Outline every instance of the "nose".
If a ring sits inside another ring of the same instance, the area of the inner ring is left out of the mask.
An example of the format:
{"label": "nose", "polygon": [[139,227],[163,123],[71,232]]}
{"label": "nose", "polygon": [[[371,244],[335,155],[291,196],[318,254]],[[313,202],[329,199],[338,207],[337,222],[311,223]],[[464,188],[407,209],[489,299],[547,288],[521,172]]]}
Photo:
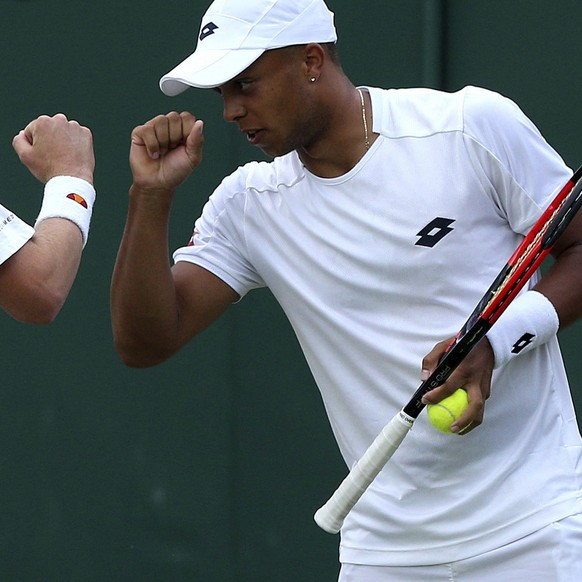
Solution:
{"label": "nose", "polygon": [[228,122],[235,122],[246,114],[246,110],[243,105],[240,99],[236,97],[232,96],[223,95],[224,106],[223,113],[223,118]]}

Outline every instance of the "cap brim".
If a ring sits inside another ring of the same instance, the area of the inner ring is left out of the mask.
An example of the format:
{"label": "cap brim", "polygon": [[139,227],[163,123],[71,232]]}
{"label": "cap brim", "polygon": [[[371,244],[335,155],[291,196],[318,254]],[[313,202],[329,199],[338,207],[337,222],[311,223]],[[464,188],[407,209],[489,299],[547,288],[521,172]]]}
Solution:
{"label": "cap brim", "polygon": [[160,79],[160,89],[168,96],[175,96],[185,91],[188,87],[205,88],[213,88],[228,82],[242,72],[263,54],[264,49],[240,49],[236,50],[218,50],[196,51]]}

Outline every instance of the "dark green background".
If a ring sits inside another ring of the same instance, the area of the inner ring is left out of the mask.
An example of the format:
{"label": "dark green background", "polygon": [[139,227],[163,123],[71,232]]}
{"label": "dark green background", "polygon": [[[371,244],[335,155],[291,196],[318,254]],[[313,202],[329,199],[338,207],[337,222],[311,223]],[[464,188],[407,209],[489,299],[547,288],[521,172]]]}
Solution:
{"label": "dark green background", "polygon": [[[190,109],[206,121],[205,163],[182,189],[173,212],[172,249],[188,241],[193,221],[214,185],[239,164],[257,156],[234,128],[222,122],[220,97],[212,92],[193,90],[173,99],[159,92],[157,79],[193,49],[205,2],[183,0],[124,2],[109,0],[0,0],[0,162],[2,203],[33,223],[40,204],[41,188],[19,163],[10,143],[13,135],[39,114],[63,112],[94,130],[98,198],[89,242],[77,280],[63,312],[50,328],[21,325],[2,315],[0,427],[0,581],[85,581],[324,582],[337,579],[337,538],[319,531],[311,516],[346,473],[323,412],[321,401],[285,318],[267,291],[256,291],[170,362],[149,370],[127,370],[118,360],[112,347],[108,303],[110,277],[125,219],[130,174],[127,163],[130,129],[163,111]],[[580,136],[582,84],[580,77],[582,4],[575,0],[449,0],[329,0],[340,36],[339,48],[346,71],[355,83],[392,87],[427,85],[453,90],[472,83],[500,91],[515,99],[572,167],[582,163]],[[563,332],[563,346],[576,399],[581,400],[580,325]]]}

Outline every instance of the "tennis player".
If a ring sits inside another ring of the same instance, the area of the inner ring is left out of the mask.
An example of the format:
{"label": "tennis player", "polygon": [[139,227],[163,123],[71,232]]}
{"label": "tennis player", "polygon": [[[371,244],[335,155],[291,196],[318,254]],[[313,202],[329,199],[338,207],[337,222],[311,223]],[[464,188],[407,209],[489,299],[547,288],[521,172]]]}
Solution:
{"label": "tennis player", "polygon": [[[196,51],[161,79],[162,92],[173,96],[191,87],[217,89],[224,102],[224,120],[236,123],[247,140],[273,158],[272,162],[249,163],[227,176],[209,197],[188,244],[174,252],[172,266],[168,260],[168,222],[175,191],[202,162],[203,121],[189,112],[162,114],[133,130],[130,157],[133,175],[127,221],[112,280],[112,313],[115,344],[126,365],[138,367],[154,365],[170,357],[254,288],[269,287],[289,318],[320,390],[339,448],[349,468],[357,461],[387,421],[404,405],[444,351],[441,341],[455,334],[522,238],[572,173],[513,101],[491,91],[469,86],[453,94],[424,89],[356,88],[344,74],[337,53],[333,16],[322,0],[216,0],[202,17]],[[341,582],[492,582],[559,582],[582,580],[582,443],[556,335],[558,330],[578,319],[582,310],[582,216],[572,223],[556,246],[554,265],[543,278],[537,277],[445,384],[427,396],[434,403],[463,385],[471,400],[467,411],[452,428],[464,436],[438,434],[423,417],[344,522],[340,544]]]}
{"label": "tennis player", "polygon": [[5,207],[0,205],[0,306],[13,317],[23,322],[44,324],[52,322],[64,304],[78,271],[83,248],[87,240],[95,194],[93,186],[94,156],[91,131],[60,113],[52,117],[42,116],[29,123],[13,140],[13,146],[20,159],[37,179],[45,184],[41,209],[33,228]]}

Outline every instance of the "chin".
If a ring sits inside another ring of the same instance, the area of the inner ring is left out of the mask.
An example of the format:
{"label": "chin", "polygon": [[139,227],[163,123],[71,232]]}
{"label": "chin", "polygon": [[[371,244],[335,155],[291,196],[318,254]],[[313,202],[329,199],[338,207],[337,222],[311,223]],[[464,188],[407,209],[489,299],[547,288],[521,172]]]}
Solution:
{"label": "chin", "polygon": [[272,158],[279,157],[283,156],[295,150],[291,147],[284,148],[273,146],[265,146],[260,148],[264,154]]}

